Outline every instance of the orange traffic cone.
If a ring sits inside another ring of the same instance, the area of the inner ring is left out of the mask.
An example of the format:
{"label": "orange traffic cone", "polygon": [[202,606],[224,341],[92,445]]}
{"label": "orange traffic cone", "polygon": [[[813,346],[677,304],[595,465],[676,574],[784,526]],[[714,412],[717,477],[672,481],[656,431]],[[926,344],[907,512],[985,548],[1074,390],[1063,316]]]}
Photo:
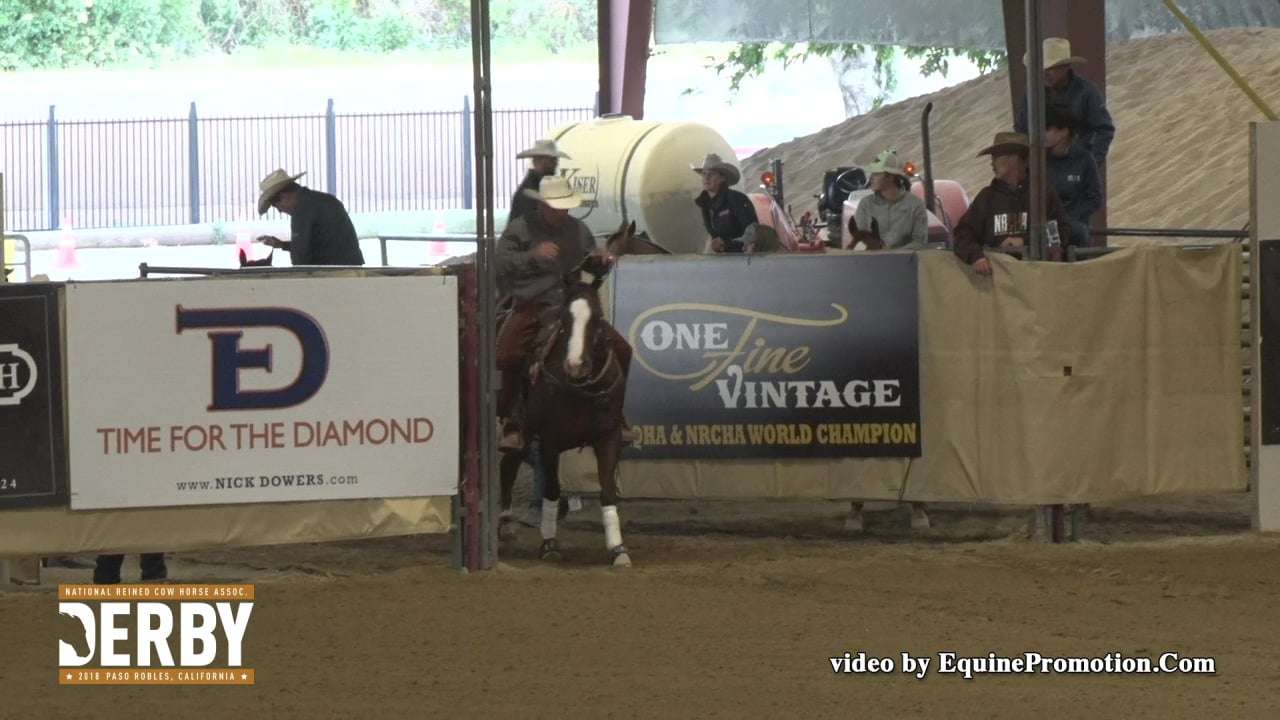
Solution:
{"label": "orange traffic cone", "polygon": [[78,260],[76,243],[70,218],[64,218],[62,224],[62,230],[58,247],[58,253],[53,266],[59,269],[77,269],[81,267]]}
{"label": "orange traffic cone", "polygon": [[236,259],[240,258],[240,253],[244,253],[244,256],[249,260],[254,260],[254,254],[251,240],[247,230],[242,227],[237,230],[235,245],[237,250]]}

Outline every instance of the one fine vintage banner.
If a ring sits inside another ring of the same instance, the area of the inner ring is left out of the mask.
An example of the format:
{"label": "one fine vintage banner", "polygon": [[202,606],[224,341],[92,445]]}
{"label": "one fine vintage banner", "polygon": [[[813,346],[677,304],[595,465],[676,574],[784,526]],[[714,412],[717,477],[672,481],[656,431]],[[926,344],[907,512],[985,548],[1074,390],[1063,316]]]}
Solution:
{"label": "one fine vintage banner", "polygon": [[67,499],[66,448],[64,429],[59,286],[47,283],[31,284],[0,283],[0,442],[0,509],[66,504]]}
{"label": "one fine vintage banner", "polygon": [[404,497],[448,496],[456,493],[459,464],[459,415],[457,287],[452,277],[271,278],[153,281],[67,285],[69,440],[72,509],[85,509]]}
{"label": "one fine vintage banner", "polygon": [[634,459],[792,458],[811,457],[918,457],[920,453],[920,415],[917,266],[915,254],[861,253],[855,255],[734,257],[622,261],[613,278],[614,324],[634,348],[626,399],[628,418],[642,433],[641,448],[629,448],[623,457]]}

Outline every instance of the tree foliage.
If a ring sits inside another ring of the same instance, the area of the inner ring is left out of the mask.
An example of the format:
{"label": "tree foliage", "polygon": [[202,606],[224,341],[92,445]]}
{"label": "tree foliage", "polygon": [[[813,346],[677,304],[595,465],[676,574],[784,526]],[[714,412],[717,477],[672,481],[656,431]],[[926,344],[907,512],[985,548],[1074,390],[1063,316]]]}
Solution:
{"label": "tree foliage", "polygon": [[[948,48],[900,47],[885,45],[803,43],[739,43],[721,60],[712,59],[709,66],[720,75],[728,74],[730,91],[736,92],[747,78],[759,76],[770,63],[781,63],[784,69],[811,58],[825,58],[831,62],[844,91],[846,108],[850,115],[879,107],[896,88],[897,80],[894,62],[899,54],[906,58],[922,60],[921,69],[923,76],[939,75],[945,78],[950,68],[950,60],[963,57],[973,63],[982,74],[1006,66],[1005,52],[981,50],[958,51]],[[859,60],[871,62],[876,90],[870,108],[851,107],[851,91],[844,84],[844,71],[859,64]]]}
{"label": "tree foliage", "polygon": [[[214,53],[231,54],[243,48],[263,48],[273,44],[294,44],[339,51],[387,52],[465,48],[471,41],[470,0],[0,0],[0,69],[7,70],[151,64],[171,59]],[[551,51],[596,39],[596,0],[493,0],[490,10],[493,44],[535,41]]]}

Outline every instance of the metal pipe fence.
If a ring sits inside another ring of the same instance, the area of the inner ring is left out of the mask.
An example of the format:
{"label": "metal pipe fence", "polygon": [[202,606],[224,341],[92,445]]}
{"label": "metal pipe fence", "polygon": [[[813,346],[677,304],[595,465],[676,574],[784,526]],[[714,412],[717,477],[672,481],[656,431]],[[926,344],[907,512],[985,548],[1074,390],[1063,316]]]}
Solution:
{"label": "metal pipe fence", "polygon": [[[45,121],[0,123],[0,153],[8,187],[4,226],[19,231],[170,225],[255,219],[259,180],[278,166],[294,173],[306,171],[305,185],[337,195],[352,213],[473,208],[473,113],[470,97],[463,97],[458,111],[344,114],[336,112],[332,99],[322,114],[202,118],[192,102],[186,117],[97,120],[60,120],[53,105]],[[494,110],[495,192],[499,198],[512,195],[524,174],[524,162],[514,155],[558,125],[594,118],[595,107]],[[263,219],[279,219],[274,208]]]}

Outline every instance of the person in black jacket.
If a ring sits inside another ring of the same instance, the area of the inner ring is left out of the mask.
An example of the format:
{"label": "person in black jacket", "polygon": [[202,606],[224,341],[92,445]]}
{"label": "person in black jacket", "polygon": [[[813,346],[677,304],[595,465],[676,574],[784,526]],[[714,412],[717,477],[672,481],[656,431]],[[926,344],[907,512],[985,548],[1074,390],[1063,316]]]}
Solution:
{"label": "person in black jacket", "polygon": [[1046,132],[1045,136],[1046,156],[1046,181],[1058,195],[1071,221],[1072,232],[1079,246],[1089,246],[1091,238],[1090,219],[1101,207],[1103,195],[1099,171],[1094,157],[1076,141],[1079,122],[1066,107],[1055,105],[1046,109]]}
{"label": "person in black jacket", "polygon": [[745,249],[744,237],[750,228],[758,224],[755,207],[746,193],[731,188],[741,180],[741,172],[731,164],[723,161],[719,155],[713,153],[707,155],[701,167],[691,164],[691,169],[702,176],[704,189],[695,201],[701,211],[705,229],[711,237],[710,247],[714,253],[742,253]]}
{"label": "person in black jacket", "polygon": [[526,190],[534,193],[538,192],[542,178],[557,174],[559,159],[572,159],[569,155],[562,151],[554,140],[542,139],[535,142],[533,146],[517,154],[517,159],[530,159],[530,167],[520,186],[516,189],[510,206],[508,225],[515,219],[536,212],[539,203],[530,197]]}
{"label": "person in black jacket", "polygon": [[299,185],[297,181],[306,172],[292,175],[278,168],[261,181],[257,208],[260,216],[272,208],[291,217],[291,240],[282,240],[273,236],[262,236],[258,239],[268,246],[289,252],[293,266],[319,265],[364,266],[364,260],[355,228],[343,203],[336,196]]}
{"label": "person in black jacket", "polygon": [[[1043,46],[1046,104],[1062,104],[1079,121],[1078,143],[1092,155],[1100,169],[1105,163],[1117,129],[1098,85],[1076,74],[1071,66],[1085,62],[1084,58],[1072,55],[1069,41],[1063,38],[1044,38]],[[1028,108],[1025,95],[1013,128],[1018,132],[1028,134]]]}
{"label": "person in black jacket", "polygon": [[[993,143],[977,155],[991,155],[993,181],[978,193],[967,210],[958,222],[954,236],[953,250],[957,257],[981,276],[992,275],[992,266],[985,253],[986,248],[1025,248],[1029,233],[1028,219],[1029,203],[1029,138],[1019,133],[1001,132],[996,134]],[[1074,238],[1069,219],[1055,191],[1046,182],[1043,196],[1046,221],[1057,221],[1063,245],[1071,244]]]}

